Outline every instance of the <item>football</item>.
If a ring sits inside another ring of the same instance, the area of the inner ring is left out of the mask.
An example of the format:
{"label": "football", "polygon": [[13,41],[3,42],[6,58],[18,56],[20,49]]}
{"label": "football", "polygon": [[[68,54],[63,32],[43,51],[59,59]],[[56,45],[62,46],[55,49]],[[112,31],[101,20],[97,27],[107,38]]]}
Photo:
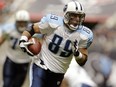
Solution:
{"label": "football", "polygon": [[41,49],[41,41],[40,43],[39,39],[35,38],[31,38],[30,37],[29,42],[33,42],[35,43],[28,46],[28,50],[34,54],[35,55],[39,54]]}

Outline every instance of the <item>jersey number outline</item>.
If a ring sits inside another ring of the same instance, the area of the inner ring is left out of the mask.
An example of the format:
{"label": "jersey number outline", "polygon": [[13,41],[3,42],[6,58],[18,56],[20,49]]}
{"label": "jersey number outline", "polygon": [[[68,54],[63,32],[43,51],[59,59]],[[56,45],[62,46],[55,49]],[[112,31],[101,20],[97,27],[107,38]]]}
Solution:
{"label": "jersey number outline", "polygon": [[58,17],[56,15],[52,15],[51,14],[50,19],[58,20]]}
{"label": "jersey number outline", "polygon": [[62,44],[63,38],[62,37],[56,34],[55,34],[51,42],[49,43],[48,48],[51,52],[55,54],[59,54],[59,56],[63,57],[67,57],[71,55],[72,54],[72,50],[70,44],[71,46],[71,41],[69,40],[67,40],[64,46],[63,51],[62,49],[60,50],[59,51],[60,47],[61,42]]}

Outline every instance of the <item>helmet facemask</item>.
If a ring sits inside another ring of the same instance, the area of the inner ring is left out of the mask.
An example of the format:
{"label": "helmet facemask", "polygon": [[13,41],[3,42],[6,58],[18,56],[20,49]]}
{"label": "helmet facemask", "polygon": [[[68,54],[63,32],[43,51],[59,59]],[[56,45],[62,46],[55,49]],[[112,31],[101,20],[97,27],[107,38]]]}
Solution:
{"label": "helmet facemask", "polygon": [[74,30],[73,31],[78,29],[80,25],[84,22],[85,16],[85,14],[83,13],[77,13],[71,12],[67,12],[64,16],[64,23],[68,26],[70,30]]}
{"label": "helmet facemask", "polygon": [[16,22],[16,27],[19,33],[20,32],[21,34],[25,29],[26,31],[27,26],[28,28],[28,23],[30,22],[26,21],[16,21],[15,24]]}
{"label": "helmet facemask", "polygon": [[85,14],[82,6],[79,2],[75,1],[72,1],[70,2],[66,5],[65,6],[63,10],[64,10],[64,23],[68,26],[70,30],[74,31],[78,29],[80,25],[84,22],[85,16]]}

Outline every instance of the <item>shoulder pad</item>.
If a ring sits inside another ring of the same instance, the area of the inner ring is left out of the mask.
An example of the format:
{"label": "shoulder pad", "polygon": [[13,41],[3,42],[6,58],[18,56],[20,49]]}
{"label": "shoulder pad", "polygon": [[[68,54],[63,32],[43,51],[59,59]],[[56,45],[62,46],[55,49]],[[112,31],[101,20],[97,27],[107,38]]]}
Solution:
{"label": "shoulder pad", "polygon": [[88,38],[93,38],[93,32],[88,28],[84,26],[82,26],[76,31],[83,35],[87,37]]}
{"label": "shoulder pad", "polygon": [[44,22],[49,22],[47,23],[51,26],[49,27],[55,28],[59,26],[63,25],[63,18],[54,14],[48,14],[42,18],[41,21],[41,22],[46,23]]}
{"label": "shoulder pad", "polygon": [[76,31],[80,33],[80,36],[83,43],[84,41],[85,46],[88,48],[91,44],[93,40],[93,32],[88,28],[84,26],[82,26]]}

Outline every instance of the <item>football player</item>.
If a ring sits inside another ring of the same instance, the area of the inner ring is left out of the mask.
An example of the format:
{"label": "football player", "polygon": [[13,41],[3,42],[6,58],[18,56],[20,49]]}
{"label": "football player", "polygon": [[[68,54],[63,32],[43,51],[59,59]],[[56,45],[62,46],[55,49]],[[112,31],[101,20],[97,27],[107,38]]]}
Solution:
{"label": "football player", "polygon": [[32,37],[35,33],[39,33],[44,34],[44,37],[42,43],[42,47],[37,59],[35,60],[33,65],[32,68],[32,78],[31,87],[60,87],[60,85],[64,76],[64,75],[68,68],[71,60],[73,57],[74,55],[78,64],[82,66],[86,63],[88,55],[88,51],[87,50],[90,45],[91,44],[93,39],[93,35],[92,31],[88,28],[82,25],[82,24],[84,21],[85,17],[85,13],[82,6],[79,2],[75,1],[71,1],[65,5],[63,11],[64,11],[64,15],[63,17],[55,15],[56,14],[48,14],[42,18],[40,22],[35,23],[29,28],[22,33],[19,44],[21,48],[24,52],[31,53],[29,54],[33,55],[27,48],[28,39]]}
{"label": "football player", "polygon": [[5,46],[4,48],[6,52],[5,55],[6,55],[6,59],[4,64],[3,67],[3,87],[22,87],[23,84],[25,80],[26,74],[28,70],[29,64],[31,62],[31,58],[29,58],[29,55],[25,54],[20,48],[18,44],[19,44],[19,39],[21,35],[21,34],[28,26],[30,22],[30,18],[29,13],[25,10],[18,10],[20,11],[16,12],[15,17],[15,21],[14,23],[6,24],[3,26],[2,39],[1,44],[4,40],[5,42]]}

